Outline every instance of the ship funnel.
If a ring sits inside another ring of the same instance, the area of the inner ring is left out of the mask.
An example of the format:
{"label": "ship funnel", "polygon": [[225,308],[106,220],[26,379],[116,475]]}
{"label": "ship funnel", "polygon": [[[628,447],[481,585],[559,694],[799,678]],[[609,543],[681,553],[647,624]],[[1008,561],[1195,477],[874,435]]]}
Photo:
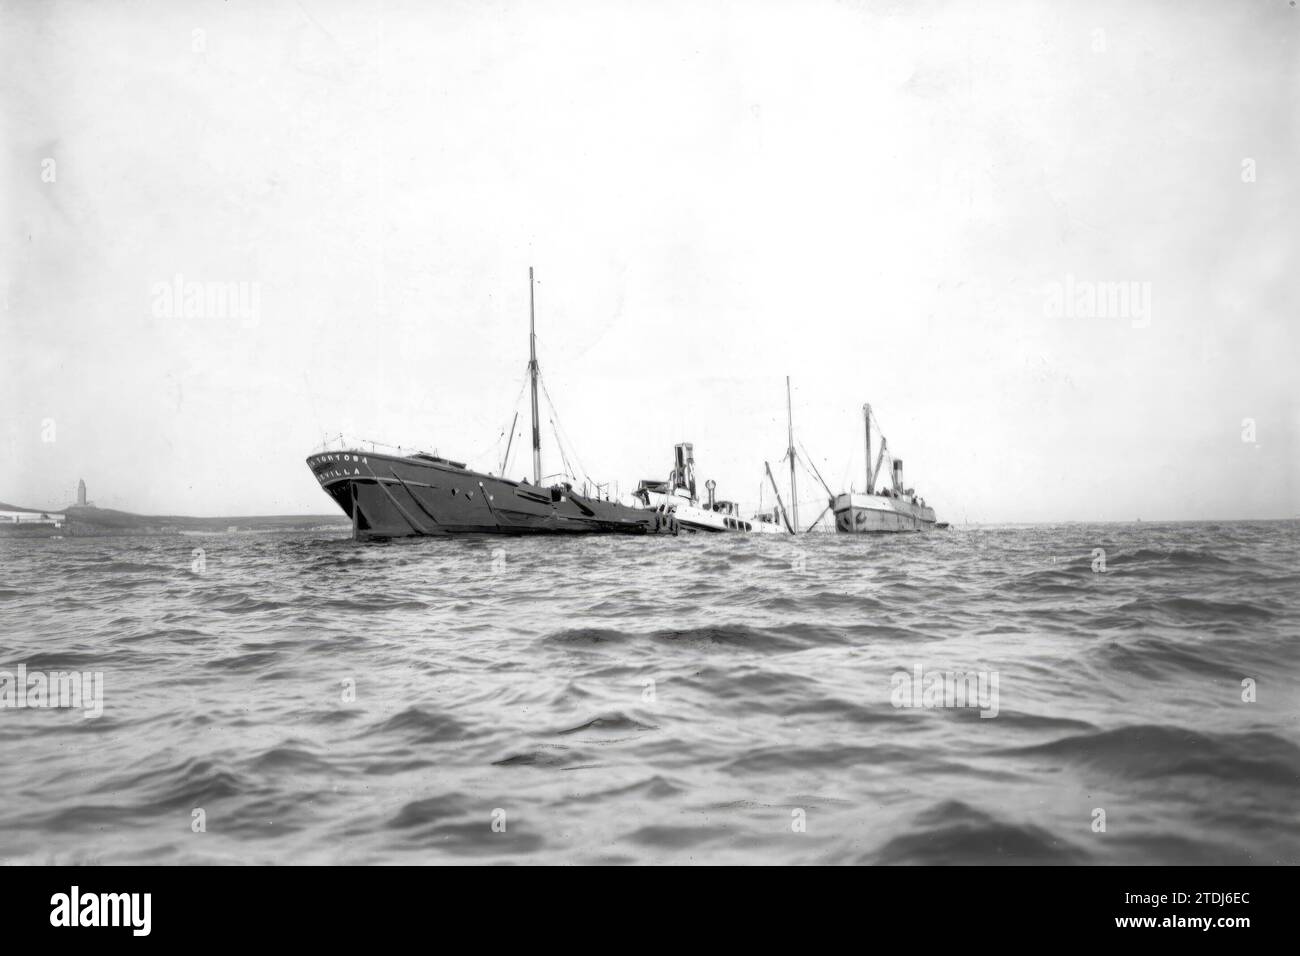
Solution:
{"label": "ship funnel", "polygon": [[710,479],[705,482],[705,486],[707,490],[707,496],[708,508],[710,511],[714,510],[715,504],[715,494],[716,482],[712,479]]}
{"label": "ship funnel", "polygon": [[893,486],[895,491],[901,493],[903,489],[903,462],[900,458],[893,461]]}

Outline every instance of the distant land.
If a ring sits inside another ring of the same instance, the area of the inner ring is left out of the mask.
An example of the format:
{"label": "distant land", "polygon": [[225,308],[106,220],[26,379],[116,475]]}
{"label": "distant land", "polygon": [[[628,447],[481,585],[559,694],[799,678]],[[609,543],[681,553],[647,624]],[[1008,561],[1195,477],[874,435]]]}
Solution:
{"label": "distant land", "polygon": [[[0,502],[0,513],[9,512],[38,519],[45,514],[50,520],[7,520],[0,514],[0,536],[15,537],[157,535],[279,531],[346,530],[352,525],[345,515],[299,515],[200,517],[168,515],[143,515],[86,505],[72,505],[62,509],[35,509]],[[58,515],[64,519],[60,525],[53,522]]]}

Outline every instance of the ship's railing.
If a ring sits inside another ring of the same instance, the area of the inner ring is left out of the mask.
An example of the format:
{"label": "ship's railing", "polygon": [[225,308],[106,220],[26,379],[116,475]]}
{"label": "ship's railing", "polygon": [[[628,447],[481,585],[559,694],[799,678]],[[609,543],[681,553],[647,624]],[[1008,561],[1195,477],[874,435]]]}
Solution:
{"label": "ship's railing", "polygon": [[[371,451],[403,457],[419,454],[441,457],[436,448],[431,451],[421,447],[397,445],[376,440],[339,433],[332,436],[327,436],[312,450],[311,454],[344,451]],[[568,482],[576,490],[583,489],[583,480],[570,472],[559,472],[542,477],[542,487],[559,482]],[[617,500],[618,482],[597,482],[590,478],[587,483],[587,491],[592,497],[610,494]],[[495,474],[497,469],[488,465],[488,474]]]}
{"label": "ship's railing", "polygon": [[396,445],[381,441],[340,434],[333,436],[326,436],[321,443],[313,450],[312,454],[334,451],[356,450],[378,452],[400,456],[407,456],[419,453],[437,455],[436,450],[432,452],[416,447]]}
{"label": "ship's railing", "polygon": [[[398,445],[340,433],[332,436],[327,436],[312,450],[311,454],[344,451],[371,451],[403,457],[419,454],[441,457],[436,448],[431,451],[424,448]],[[608,500],[621,501],[618,481],[599,482],[588,477],[584,491],[590,496],[598,499],[604,496]],[[543,477],[542,483],[544,487],[557,482],[567,482],[577,491],[584,490],[584,481],[573,473],[562,472]],[[496,468],[488,465],[488,474],[496,474]]]}

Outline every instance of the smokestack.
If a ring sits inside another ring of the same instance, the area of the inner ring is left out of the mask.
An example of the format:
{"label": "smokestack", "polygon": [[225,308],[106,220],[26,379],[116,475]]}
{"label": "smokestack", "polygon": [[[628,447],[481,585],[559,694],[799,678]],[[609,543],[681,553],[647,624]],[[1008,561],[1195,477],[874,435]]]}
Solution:
{"label": "smokestack", "polygon": [[893,486],[895,491],[901,494],[903,489],[903,462],[900,458],[893,461]]}

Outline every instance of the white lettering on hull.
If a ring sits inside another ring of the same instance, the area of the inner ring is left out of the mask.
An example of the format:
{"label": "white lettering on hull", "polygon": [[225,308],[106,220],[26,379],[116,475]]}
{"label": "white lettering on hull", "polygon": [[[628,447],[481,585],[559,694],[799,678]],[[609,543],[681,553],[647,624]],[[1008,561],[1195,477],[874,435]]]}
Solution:
{"label": "white lettering on hull", "polygon": [[368,457],[361,455],[346,453],[328,453],[309,457],[307,461],[314,472],[317,466],[327,463],[338,463],[342,465],[348,462],[355,463],[351,474],[343,467],[317,473],[318,481],[323,484],[336,479],[358,476],[362,474],[356,464],[368,464]]}

